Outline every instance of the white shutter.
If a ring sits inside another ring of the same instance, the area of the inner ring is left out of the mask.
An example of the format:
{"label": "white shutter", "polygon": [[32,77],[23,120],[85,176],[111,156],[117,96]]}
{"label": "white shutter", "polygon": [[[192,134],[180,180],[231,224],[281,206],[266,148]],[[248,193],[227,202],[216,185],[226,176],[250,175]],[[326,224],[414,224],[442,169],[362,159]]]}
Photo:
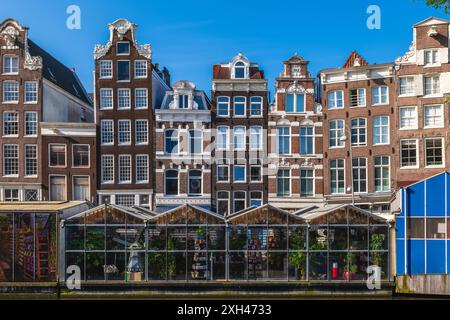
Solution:
{"label": "white shutter", "polygon": [[424,65],[424,50],[417,50],[416,53],[417,57],[416,62],[417,60],[417,65]]}
{"label": "white shutter", "polygon": [[444,72],[446,73],[441,73],[440,78],[440,82],[441,92],[445,94],[448,93],[450,93],[450,72]]}
{"label": "white shutter", "polygon": [[445,64],[449,63],[449,49],[447,48],[441,48],[439,51],[439,59],[441,64]]}
{"label": "white shutter", "polygon": [[415,95],[418,96],[422,96],[424,91],[423,85],[424,87],[423,80],[423,75],[415,75],[414,77],[415,91]]}

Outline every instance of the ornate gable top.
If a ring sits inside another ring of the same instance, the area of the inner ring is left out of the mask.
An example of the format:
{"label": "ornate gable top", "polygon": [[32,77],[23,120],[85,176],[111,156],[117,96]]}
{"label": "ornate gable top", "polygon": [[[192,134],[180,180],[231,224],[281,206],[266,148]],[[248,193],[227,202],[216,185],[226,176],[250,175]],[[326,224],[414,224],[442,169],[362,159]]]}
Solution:
{"label": "ornate gable top", "polygon": [[343,67],[344,68],[350,68],[360,66],[367,66],[368,64],[368,62],[359,55],[356,51],[352,51],[346,61]]}
{"label": "ornate gable top", "polygon": [[288,59],[289,60],[284,61],[285,64],[303,64],[308,62],[304,59],[304,58],[300,56],[296,53],[295,54]]}
{"label": "ornate gable top", "polygon": [[106,45],[96,45],[94,51],[94,58],[98,59],[104,56],[109,50],[111,48],[114,37],[114,32],[118,32],[117,33],[121,39],[128,31],[131,31],[131,39],[134,46],[138,51],[140,55],[141,55],[148,59],[151,59],[152,53],[150,44],[139,45],[136,40],[135,35],[135,31],[138,26],[130,21],[126,19],[121,18],[109,24],[108,26],[110,33],[109,40]]}

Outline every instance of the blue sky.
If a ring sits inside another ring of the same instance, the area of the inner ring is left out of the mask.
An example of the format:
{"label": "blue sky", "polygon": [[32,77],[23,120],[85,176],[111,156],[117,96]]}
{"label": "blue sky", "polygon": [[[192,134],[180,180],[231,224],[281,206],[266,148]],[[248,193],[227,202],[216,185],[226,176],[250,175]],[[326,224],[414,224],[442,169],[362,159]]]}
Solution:
{"label": "blue sky", "polygon": [[[137,0],[133,1],[107,0],[55,0],[51,1],[18,0],[1,3],[0,20],[11,17],[30,28],[30,38],[67,65],[75,68],[88,92],[92,91],[93,49],[96,44],[105,44],[108,38],[107,24],[119,18],[127,18],[139,25],[137,36],[139,43],[151,43],[153,48],[153,62],[167,67],[171,71],[173,81],[184,79],[192,80],[210,95],[213,63],[227,62],[238,52],[243,52],[250,60],[258,63],[265,71],[272,90],[275,78],[282,69],[282,62],[296,52],[311,62],[310,70],[314,76],[320,69],[342,66],[351,50],[356,50],[371,63],[389,62],[406,52],[412,39],[411,25],[430,16],[450,18],[441,10],[426,7],[423,0],[332,0],[314,1],[292,0],[229,1],[213,0]],[[381,30],[369,30],[366,26],[366,9],[371,3],[381,7]],[[81,30],[70,30],[66,28],[66,8],[73,3],[81,8]]]}

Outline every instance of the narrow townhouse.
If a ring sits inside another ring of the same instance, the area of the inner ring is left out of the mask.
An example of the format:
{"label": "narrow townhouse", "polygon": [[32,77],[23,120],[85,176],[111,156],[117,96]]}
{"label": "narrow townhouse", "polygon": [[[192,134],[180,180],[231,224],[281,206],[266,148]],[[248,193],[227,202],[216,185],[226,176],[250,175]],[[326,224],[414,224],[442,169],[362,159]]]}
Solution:
{"label": "narrow townhouse", "polygon": [[145,207],[152,208],[154,192],[154,157],[153,110],[154,102],[159,101],[169,87],[159,70],[152,64],[152,52],[150,44],[138,44],[136,37],[136,31],[137,25],[125,19],[119,19],[109,25],[109,39],[106,45],[96,45],[94,53],[95,64],[94,81],[94,87],[95,121],[97,125],[97,144],[99,176],[98,183],[98,200],[100,204],[108,203],[126,206],[140,205]]}
{"label": "narrow townhouse", "polygon": [[322,142],[323,138],[322,125],[323,118],[321,105],[316,103],[315,80],[308,70],[308,61],[296,54],[283,63],[285,68],[275,80],[275,101],[268,115],[268,159],[269,163],[268,192],[269,203],[280,208],[291,211],[314,205],[323,205],[323,165]]}
{"label": "narrow townhouse", "polygon": [[167,90],[161,105],[155,108],[155,131],[156,157],[155,178],[156,182],[155,195],[155,211],[162,212],[169,210],[181,205],[188,204],[211,210],[211,117],[210,104],[208,98],[204,92],[197,89],[193,82],[182,80],[174,83],[172,90]]}
{"label": "narrow townhouse", "polygon": [[[47,162],[48,154],[53,159],[57,150],[60,161],[66,157],[67,148],[56,149],[44,139],[41,129],[44,123],[63,124],[75,126],[85,126],[93,122],[93,110],[91,100],[73,69],[67,67],[28,38],[28,29],[13,19],[8,19],[0,23],[0,111],[1,115],[0,128],[0,169],[0,201],[73,200],[72,194],[67,194],[68,186],[78,181],[72,175],[70,166],[66,166],[64,171],[57,175],[49,175],[48,169],[52,162]],[[92,191],[74,198],[92,200],[88,194],[95,191],[96,170],[95,165],[82,175],[87,177],[92,185]]]}
{"label": "narrow townhouse", "polygon": [[228,215],[245,209],[251,206],[260,206],[268,202],[266,150],[268,103],[268,88],[264,73],[257,64],[252,62],[240,52],[228,63],[217,64],[213,66],[212,95],[212,127],[215,132],[213,157],[215,164],[212,169],[212,203],[216,212],[222,215]]}
{"label": "narrow townhouse", "polygon": [[396,93],[394,79],[394,63],[370,64],[357,53],[352,51],[342,68],[323,69],[319,75],[319,81],[324,118],[323,127],[324,134],[323,141],[324,163],[324,194],[328,203],[353,203],[365,209],[370,209],[376,212],[386,212],[390,210],[390,203],[395,186],[394,171],[397,155],[396,148],[392,146],[396,138],[394,110]]}
{"label": "narrow townhouse", "polygon": [[408,52],[397,59],[395,64],[397,81],[396,82],[397,95],[395,112],[396,118],[396,138],[395,145],[398,150],[397,159],[398,166],[395,177],[400,187],[405,186],[442,172],[446,168],[450,168],[450,150],[448,146],[449,114],[448,99],[450,95],[450,74],[449,51],[450,21],[432,17],[413,25],[413,40]]}

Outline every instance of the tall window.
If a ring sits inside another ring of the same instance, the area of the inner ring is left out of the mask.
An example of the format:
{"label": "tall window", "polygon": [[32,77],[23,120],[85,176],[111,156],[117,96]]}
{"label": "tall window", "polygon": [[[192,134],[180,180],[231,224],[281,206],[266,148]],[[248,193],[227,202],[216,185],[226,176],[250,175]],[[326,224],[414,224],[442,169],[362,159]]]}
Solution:
{"label": "tall window", "polygon": [[148,144],[148,120],[136,120],[135,127],[135,131],[136,131],[135,135],[136,139],[136,144],[139,145]]}
{"label": "tall window", "polygon": [[202,171],[200,170],[191,170],[189,171],[188,182],[188,191],[189,195],[201,195],[202,193]]}
{"label": "tall window", "polygon": [[66,187],[66,177],[64,176],[50,176],[50,201],[65,201],[67,200]]}
{"label": "tall window", "polygon": [[263,98],[261,97],[251,97],[250,100],[250,116],[258,117],[262,116],[263,112]]}
{"label": "tall window", "polygon": [[66,145],[60,145],[52,144],[50,145],[49,146],[49,166],[52,167],[66,167]]}
{"label": "tall window", "polygon": [[229,141],[228,143],[229,133],[229,129],[228,127],[220,126],[221,127],[217,127],[217,136],[216,149],[220,150],[224,150],[228,149]]}
{"label": "tall window", "polygon": [[131,107],[131,93],[130,89],[124,88],[119,88],[118,91],[118,109],[130,109]]}
{"label": "tall window", "polygon": [[237,150],[245,150],[246,142],[246,136],[245,127],[243,126],[237,126],[233,128],[233,141],[234,149]]}
{"label": "tall window", "polygon": [[245,117],[246,115],[246,98],[244,97],[234,97],[233,107],[234,111],[234,116],[241,117]]}
{"label": "tall window", "polygon": [[131,183],[132,177],[132,159],[131,155],[119,155],[119,183]]}
{"label": "tall window", "polygon": [[17,74],[19,71],[19,58],[18,56],[8,55],[4,55],[3,58],[3,73],[6,74]]}
{"label": "tall window", "polygon": [[75,144],[72,146],[73,154],[73,167],[80,167],[89,168],[90,166],[90,161],[89,152],[90,148],[89,145],[85,144]]}
{"label": "tall window", "polygon": [[418,151],[417,148],[417,141],[413,139],[409,139],[407,140],[401,140],[400,143],[400,151],[401,163],[401,167],[415,167],[418,165],[417,158]]}
{"label": "tall window", "polygon": [[335,90],[337,91],[332,91],[328,92],[328,109],[334,109],[343,108],[344,106],[343,95],[343,91],[341,90]]}
{"label": "tall window", "polygon": [[38,172],[38,160],[37,145],[25,145],[25,176],[37,176]]}
{"label": "tall window", "polygon": [[18,145],[3,145],[3,175],[6,176],[18,176],[19,172],[19,149]]}
{"label": "tall window", "polygon": [[118,120],[118,141],[119,145],[127,145],[131,144],[131,121],[129,120]]}
{"label": "tall window", "polygon": [[179,95],[178,103],[178,107],[181,109],[187,109],[189,106],[189,96],[187,95]]}
{"label": "tall window", "polygon": [[221,215],[226,216],[229,212],[229,192],[223,191],[219,191],[217,194],[217,213]]}
{"label": "tall window", "polygon": [[286,94],[286,106],[285,111],[289,113],[298,112],[305,112],[305,95],[303,94]]}
{"label": "tall window", "polygon": [[147,155],[136,155],[136,182],[139,183],[145,183],[149,181],[149,156]]}
{"label": "tall window", "polygon": [[430,105],[428,106],[424,106],[424,119],[425,117],[424,124],[425,128],[440,128],[444,126],[444,120],[443,109],[442,105]]}
{"label": "tall window", "polygon": [[136,88],[135,91],[135,109],[147,109],[148,107],[148,90],[145,88]]}
{"label": "tall window", "polygon": [[81,201],[90,200],[90,196],[89,177],[85,176],[73,176],[73,200],[76,201]]}
{"label": "tall window", "polygon": [[258,182],[256,183],[262,182],[262,167],[261,163],[259,159],[252,159],[250,165],[250,182]]}
{"label": "tall window", "polygon": [[101,126],[100,124],[101,130],[101,144],[106,145],[110,145],[114,144],[114,124],[113,120],[101,120]]}
{"label": "tall window", "polygon": [[171,195],[178,195],[178,171],[174,170],[167,170],[165,173],[165,194],[170,196]]}
{"label": "tall window", "polygon": [[389,100],[388,99],[388,87],[386,86],[377,86],[372,88],[372,105],[387,104]]}
{"label": "tall window", "polygon": [[388,156],[376,156],[378,157],[374,157],[375,177],[375,190],[376,192],[380,192],[389,191],[390,189],[390,161]]}
{"label": "tall window", "polygon": [[330,148],[335,147],[340,147],[344,146],[344,141],[341,140],[345,133],[344,126],[344,120],[338,119],[334,119],[336,120],[330,120],[329,123],[329,146]]}
{"label": "tall window", "polygon": [[440,94],[440,79],[439,75],[434,75],[436,76],[425,76],[424,79],[424,87],[425,95],[433,95]]}
{"label": "tall window", "polygon": [[251,126],[249,130],[249,136],[250,150],[262,150],[263,143],[262,128],[263,127],[255,126]]}
{"label": "tall window", "polygon": [[19,116],[17,112],[4,112],[3,115],[3,136],[18,136],[19,132]]}
{"label": "tall window", "polygon": [[373,137],[373,143],[374,145],[381,144],[389,144],[389,117],[387,116],[376,116],[375,118],[374,116]]}
{"label": "tall window", "polygon": [[28,136],[36,136],[38,132],[37,116],[37,112],[25,112],[25,135]]}
{"label": "tall window", "polygon": [[3,84],[3,102],[6,103],[18,103],[19,99],[19,83],[16,81],[4,81]]}
{"label": "tall window", "polygon": [[400,107],[399,110],[400,120],[399,118],[400,124],[399,122],[400,129],[417,129],[418,125],[417,118],[417,111],[416,107],[412,106],[414,107]]}
{"label": "tall window", "polygon": [[189,132],[189,136],[190,154],[196,155],[201,154],[202,154],[203,150],[203,135],[201,130],[190,130]]}
{"label": "tall window", "polygon": [[237,79],[244,79],[245,77],[246,70],[245,65],[243,62],[240,61],[236,63],[234,67],[234,78]]}
{"label": "tall window", "polygon": [[222,161],[217,164],[216,169],[217,182],[228,182],[229,180],[229,165],[225,162],[227,161]]}
{"label": "tall window", "polygon": [[364,118],[356,118],[351,120],[351,137],[352,145],[355,146],[365,146],[366,144],[367,137],[366,128],[366,119]]}
{"label": "tall window", "polygon": [[443,164],[443,139],[441,138],[427,138],[429,139],[425,139],[425,156],[426,160],[425,165],[428,166],[442,166]]}
{"label": "tall window", "polygon": [[147,61],[145,60],[135,60],[134,64],[135,70],[135,78],[147,78]]}
{"label": "tall window", "polygon": [[314,127],[310,126],[301,126],[300,129],[300,154],[303,155],[310,155],[314,154]]}
{"label": "tall window", "polygon": [[117,62],[117,81],[129,81],[130,79],[130,61],[122,60],[118,61]]}
{"label": "tall window", "polygon": [[101,88],[100,91],[100,108],[101,110],[108,109],[112,109],[113,107],[113,89],[107,88]]}
{"label": "tall window", "polygon": [[313,169],[301,169],[300,172],[300,196],[303,197],[309,197],[314,196],[314,174]]}
{"label": "tall window", "polygon": [[262,192],[258,191],[254,191],[250,192],[250,206],[253,206],[258,207],[262,206],[263,202],[263,196]]}
{"label": "tall window", "polygon": [[333,160],[330,160],[330,190],[331,194],[341,194],[345,193],[345,176],[344,159],[337,159]]}
{"label": "tall window", "polygon": [[399,81],[400,83],[399,90],[399,94],[402,95],[414,95],[415,91],[414,84],[414,77],[400,77]]}
{"label": "tall window", "polygon": [[353,107],[362,107],[366,106],[366,89],[362,88],[356,88],[358,89],[354,89],[350,90],[350,106]]}
{"label": "tall window", "polygon": [[278,169],[277,176],[277,196],[280,197],[287,197],[291,195],[290,184],[290,170],[288,169]]}
{"label": "tall window", "polygon": [[290,154],[291,150],[290,149],[290,127],[278,127],[277,130],[277,149],[279,155],[288,154]]}
{"label": "tall window", "polygon": [[235,183],[245,183],[246,181],[246,164],[245,160],[237,159],[236,158],[233,168],[233,179]]}
{"label": "tall window", "polygon": [[353,191],[356,193],[363,193],[367,192],[367,159],[365,158],[355,158],[353,159],[352,159],[353,181]]}
{"label": "tall window", "polygon": [[24,102],[27,103],[37,103],[38,99],[38,82],[36,81],[25,81],[24,84]]}
{"label": "tall window", "polygon": [[437,49],[433,49],[429,50],[424,50],[424,64],[425,66],[438,64],[439,62],[439,58],[438,53],[439,53]]}
{"label": "tall window", "polygon": [[245,209],[246,207],[246,193],[243,191],[235,191],[234,194],[234,212],[238,212]]}
{"label": "tall window", "polygon": [[178,149],[178,131],[176,130],[166,130],[165,133],[165,153],[170,154],[174,153],[175,154],[179,152]]}
{"label": "tall window", "polygon": [[113,75],[112,61],[110,60],[103,60],[99,62],[99,67],[100,69],[99,74],[100,79],[111,79]]}
{"label": "tall window", "polygon": [[230,102],[230,98],[225,96],[221,96],[217,98],[217,116],[222,117],[228,117],[229,115]]}
{"label": "tall window", "polygon": [[114,183],[114,155],[102,155],[101,158],[101,179],[103,184],[110,183]]}

